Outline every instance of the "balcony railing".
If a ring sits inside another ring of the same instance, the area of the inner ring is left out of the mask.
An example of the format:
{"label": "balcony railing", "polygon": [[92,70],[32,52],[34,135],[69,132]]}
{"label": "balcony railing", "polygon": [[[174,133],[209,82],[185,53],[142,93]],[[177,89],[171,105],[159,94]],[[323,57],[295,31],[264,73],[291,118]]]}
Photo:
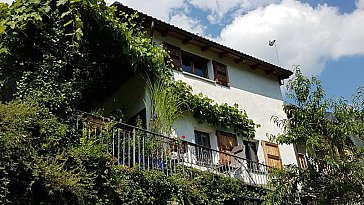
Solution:
{"label": "balcony railing", "polygon": [[266,185],[268,180],[268,171],[271,169],[267,165],[249,160],[235,155],[223,152],[186,141],[158,134],[136,127],[122,123],[112,121],[107,118],[87,116],[83,115],[77,118],[77,129],[85,134],[89,136],[94,135],[109,135],[104,139],[108,139],[107,143],[111,154],[115,157],[116,163],[131,167],[137,166],[141,169],[159,169],[168,175],[176,173],[176,167],[191,167],[197,169],[240,179],[247,183],[254,184]]}

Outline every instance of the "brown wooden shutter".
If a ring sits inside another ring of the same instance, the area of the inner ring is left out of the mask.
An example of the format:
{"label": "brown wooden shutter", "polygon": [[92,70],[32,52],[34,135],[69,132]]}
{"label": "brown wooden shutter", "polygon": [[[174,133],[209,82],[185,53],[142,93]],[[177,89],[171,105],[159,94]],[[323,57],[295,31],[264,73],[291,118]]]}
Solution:
{"label": "brown wooden shutter", "polygon": [[234,147],[237,146],[237,139],[236,135],[228,133],[217,131],[216,134],[217,134],[218,142],[218,146],[220,151],[224,153],[221,153],[220,154],[220,163],[223,164],[231,164],[232,160],[230,156],[230,155],[223,154],[225,153],[233,155],[232,154],[234,153],[232,152]]}
{"label": "brown wooden shutter", "polygon": [[295,146],[296,150],[298,166],[302,169],[307,169],[308,167],[305,155],[306,155],[306,146],[304,145],[299,144]]}
{"label": "brown wooden shutter", "polygon": [[229,86],[229,81],[228,77],[227,66],[221,63],[214,61],[213,60],[214,76],[214,80],[218,83],[222,85]]}
{"label": "brown wooden shutter", "polygon": [[173,65],[175,70],[182,70],[182,61],[181,52],[180,48],[177,47],[166,43],[164,43],[164,46],[165,48],[168,52],[171,58],[172,64]]}
{"label": "brown wooden shutter", "polygon": [[262,144],[265,156],[266,163],[268,166],[275,167],[275,168],[282,169],[282,162],[279,149],[278,144],[273,143],[264,141],[262,141]]}
{"label": "brown wooden shutter", "polygon": [[300,153],[299,152],[297,157],[298,159],[298,164],[301,169],[307,169],[308,167],[305,157],[305,155]]}

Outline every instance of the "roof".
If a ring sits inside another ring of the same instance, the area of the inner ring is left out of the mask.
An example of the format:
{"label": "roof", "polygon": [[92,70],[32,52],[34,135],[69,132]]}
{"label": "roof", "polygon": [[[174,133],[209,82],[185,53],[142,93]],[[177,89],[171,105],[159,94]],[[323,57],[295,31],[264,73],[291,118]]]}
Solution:
{"label": "roof", "polygon": [[115,6],[118,10],[123,11],[126,13],[133,13],[138,12],[143,21],[145,27],[150,28],[153,21],[154,26],[154,30],[161,33],[162,37],[171,36],[181,40],[183,44],[191,44],[200,47],[201,51],[210,51],[217,54],[221,58],[225,57],[234,60],[236,64],[242,63],[250,66],[250,68],[254,70],[257,69],[264,71],[267,75],[272,74],[277,76],[279,80],[288,78],[294,73],[291,71],[283,68],[246,54],[213,41],[203,37],[197,35],[172,25],[148,15],[140,12],[136,10],[130,8],[118,2],[114,2],[111,6]]}

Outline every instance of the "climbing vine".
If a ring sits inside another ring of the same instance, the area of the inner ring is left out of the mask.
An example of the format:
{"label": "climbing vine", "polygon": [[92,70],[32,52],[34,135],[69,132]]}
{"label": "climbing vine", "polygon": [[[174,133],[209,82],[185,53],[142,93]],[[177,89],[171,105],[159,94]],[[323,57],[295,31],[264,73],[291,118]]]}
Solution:
{"label": "climbing vine", "polygon": [[31,98],[58,114],[71,113],[74,108],[85,110],[90,110],[97,106],[102,99],[111,95],[122,81],[138,72],[148,75],[152,80],[163,75],[168,75],[169,71],[164,60],[167,54],[161,47],[153,46],[135,19],[138,15],[130,15],[118,12],[112,7],[108,7],[103,0],[88,1],[68,0],[39,0],[35,1],[17,0],[9,7],[5,4],[0,4],[0,86],[0,97],[2,101],[9,101],[16,98],[20,99]]}
{"label": "climbing vine", "polygon": [[231,106],[226,103],[220,104],[220,105],[210,98],[207,97],[201,93],[197,94],[192,94],[192,87],[181,81],[173,81],[169,84],[174,88],[176,95],[179,95],[179,99],[184,101],[182,108],[185,112],[186,111],[192,112],[194,117],[201,123],[207,123],[211,125],[225,129],[233,129],[237,133],[247,137],[254,137],[255,128],[261,126],[254,123],[253,120],[249,119],[245,111],[240,110],[237,104]]}
{"label": "climbing vine", "polygon": [[9,101],[16,98],[20,99],[31,98],[60,116],[70,114],[75,108],[88,111],[92,110],[105,98],[111,95],[123,80],[138,72],[148,76],[152,80],[163,78],[173,87],[180,100],[185,102],[182,111],[190,111],[198,121],[227,129],[232,129],[245,136],[253,136],[255,125],[245,112],[240,111],[237,105],[231,106],[224,104],[219,105],[209,98],[200,94],[194,95],[191,88],[182,82],[171,82],[170,64],[166,61],[168,54],[160,47],[153,46],[140,25],[137,14],[132,15],[118,12],[115,8],[106,6],[105,2],[98,0],[91,4],[75,0],[43,0],[35,1],[17,0],[8,8],[5,4],[1,4],[0,39],[0,60],[1,64],[0,77],[0,97],[2,101]]}

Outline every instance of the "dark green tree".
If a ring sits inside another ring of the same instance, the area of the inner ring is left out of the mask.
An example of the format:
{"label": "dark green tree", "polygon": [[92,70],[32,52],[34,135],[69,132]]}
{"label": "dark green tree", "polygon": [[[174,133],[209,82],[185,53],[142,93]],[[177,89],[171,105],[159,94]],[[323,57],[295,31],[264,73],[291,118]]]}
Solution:
{"label": "dark green tree", "polygon": [[150,78],[155,78],[169,72],[165,63],[166,52],[162,48],[151,45],[150,39],[145,38],[145,34],[135,19],[137,15],[130,15],[119,13],[112,7],[108,7],[103,0],[82,1],[74,0],[17,0],[8,8],[5,4],[1,4],[0,10],[0,73],[1,91],[0,100],[7,101],[17,98],[18,99],[31,98],[60,115],[65,115],[77,107],[88,109],[96,107],[101,99],[111,94],[123,80],[137,72],[148,74]]}
{"label": "dark green tree", "polygon": [[273,139],[282,144],[305,145],[307,156],[308,169],[299,169],[296,167],[287,167],[283,172],[277,171],[277,177],[273,181],[274,187],[278,188],[269,194],[270,199],[268,204],[280,204],[293,202],[294,198],[294,194],[298,189],[301,194],[303,201],[307,203],[330,204],[352,204],[363,203],[364,187],[364,155],[362,143],[364,139],[364,102],[363,87],[359,87],[357,92],[350,102],[341,98],[326,98],[320,81],[314,77],[310,79],[304,76],[297,66],[295,69],[295,76],[288,82],[287,89],[287,97],[294,103],[284,106],[289,119],[280,119],[273,117],[274,122],[280,127],[284,129],[284,133],[273,137]]}

